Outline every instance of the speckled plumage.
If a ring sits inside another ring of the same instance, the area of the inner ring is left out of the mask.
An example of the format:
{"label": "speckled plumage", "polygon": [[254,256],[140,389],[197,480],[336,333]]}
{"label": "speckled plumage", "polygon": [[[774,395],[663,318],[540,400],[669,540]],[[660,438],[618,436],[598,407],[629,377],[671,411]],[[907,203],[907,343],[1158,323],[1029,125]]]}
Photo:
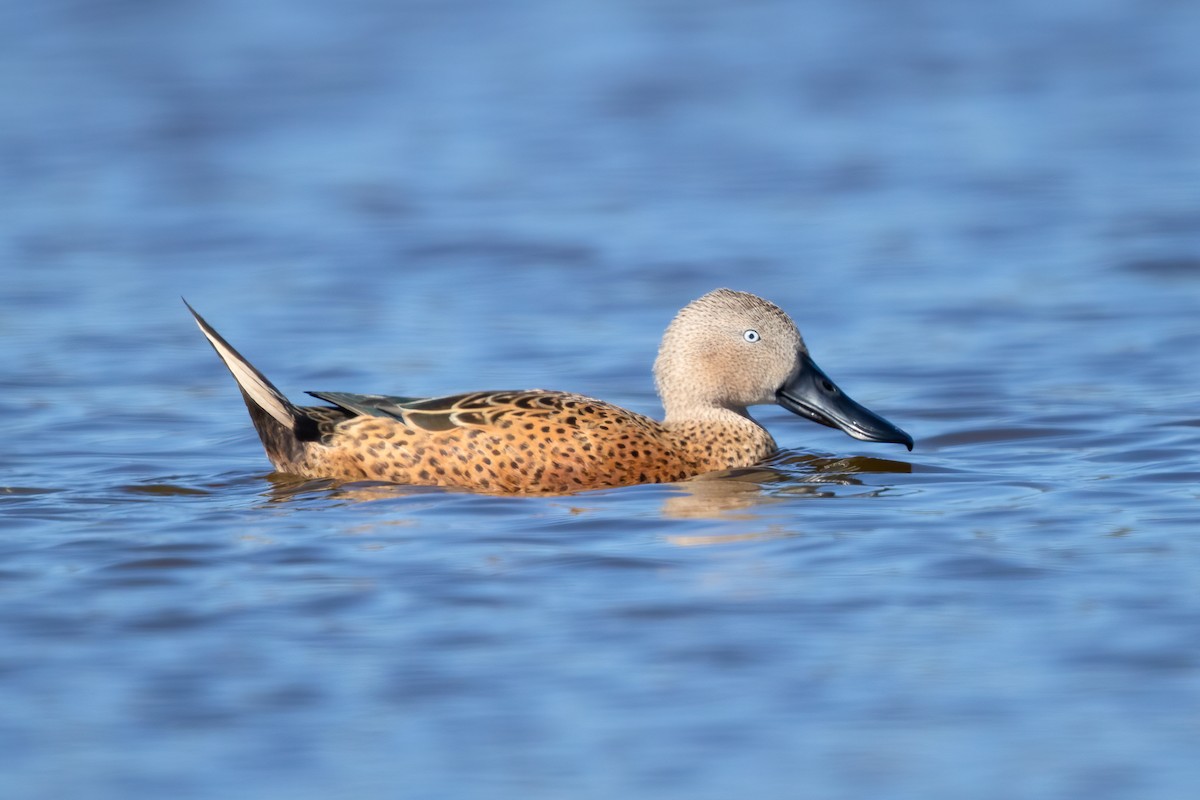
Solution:
{"label": "speckled plumage", "polygon": [[[479,392],[429,399],[312,391],[332,406],[302,407],[292,404],[189,306],[200,328],[235,377],[268,456],[276,470],[305,476],[443,486],[497,493],[560,493],[633,484],[680,481],[707,472],[752,465],[777,450],[771,435],[747,415],[745,405],[775,401],[775,394],[797,370],[797,354],[807,354],[799,333],[785,313],[758,297],[719,289],[688,305],[669,326],[654,371],[667,414],[663,422],[578,394],[540,390]],[[748,330],[760,338],[750,343]]]}

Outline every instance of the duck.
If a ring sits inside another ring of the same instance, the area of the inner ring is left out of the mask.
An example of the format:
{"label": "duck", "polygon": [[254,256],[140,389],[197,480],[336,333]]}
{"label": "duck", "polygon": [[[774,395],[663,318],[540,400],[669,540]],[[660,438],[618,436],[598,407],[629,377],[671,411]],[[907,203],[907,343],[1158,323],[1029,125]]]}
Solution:
{"label": "duck", "polygon": [[345,482],[368,481],[447,488],[492,494],[557,495],[640,484],[681,482],[711,473],[752,466],[774,455],[779,449],[772,435],[747,412],[750,406],[776,404],[799,416],[869,442],[902,444],[912,451],[913,439],[908,433],[851,399],[814,363],[795,323],[780,307],[754,294],[721,288],[693,300],[675,315],[663,335],[652,372],[664,412],[662,421],[577,393],[547,390],[476,391],[432,398],[324,391],[306,392],[326,405],[295,405],[184,300],[199,328],[235,380],[270,463],[280,473]]}

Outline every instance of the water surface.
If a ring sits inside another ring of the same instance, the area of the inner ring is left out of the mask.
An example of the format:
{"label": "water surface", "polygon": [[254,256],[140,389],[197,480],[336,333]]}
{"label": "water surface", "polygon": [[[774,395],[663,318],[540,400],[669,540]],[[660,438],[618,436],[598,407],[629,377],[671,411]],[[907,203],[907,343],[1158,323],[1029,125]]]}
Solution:
{"label": "water surface", "polygon": [[[454,797],[1186,798],[1200,781],[1200,552],[1195,531],[1200,509],[1200,59],[1197,5],[1183,2],[949,3],[364,3],[40,4],[1,14],[0,410],[0,792],[5,798]],[[186,315],[181,294],[293,397],[307,389],[425,394],[528,385],[581,391],[657,415],[649,369],[661,331],[681,304],[723,284],[767,296],[795,315],[819,364],[850,393],[915,435],[916,450],[862,443],[771,408],[758,413],[785,450],[769,464],[719,479],[533,499],[292,479],[270,473],[233,384]]]}

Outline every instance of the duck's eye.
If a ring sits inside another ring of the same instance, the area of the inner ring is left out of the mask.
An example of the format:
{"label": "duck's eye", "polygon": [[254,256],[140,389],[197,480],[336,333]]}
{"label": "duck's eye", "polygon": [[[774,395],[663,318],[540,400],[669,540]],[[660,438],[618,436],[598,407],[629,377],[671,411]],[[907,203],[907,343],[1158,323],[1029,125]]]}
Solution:
{"label": "duck's eye", "polygon": [[753,329],[748,329],[743,333],[743,337],[747,342],[754,343],[760,341],[761,337],[757,331]]}

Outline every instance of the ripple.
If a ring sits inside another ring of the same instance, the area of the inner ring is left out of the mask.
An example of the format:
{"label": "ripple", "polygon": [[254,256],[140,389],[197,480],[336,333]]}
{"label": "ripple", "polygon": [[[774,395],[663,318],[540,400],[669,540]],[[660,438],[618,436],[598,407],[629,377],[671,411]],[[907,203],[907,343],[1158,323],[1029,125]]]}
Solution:
{"label": "ripple", "polygon": [[1019,441],[1077,437],[1084,435],[1089,431],[1077,428],[1051,427],[1026,427],[1015,426],[996,428],[978,428],[925,437],[921,441],[922,445],[929,448],[950,447],[977,444],[1005,443]]}
{"label": "ripple", "polygon": [[507,239],[496,236],[476,239],[462,238],[413,246],[405,256],[418,261],[443,260],[459,264],[465,259],[482,259],[489,262],[496,261],[528,269],[531,265],[543,262],[566,265],[588,266],[594,259],[595,255],[589,246],[570,243]]}
{"label": "ripple", "polygon": [[1027,565],[1008,559],[980,556],[960,556],[940,560],[926,568],[928,574],[939,577],[993,580],[1032,579],[1044,577],[1048,570]]}
{"label": "ripple", "polygon": [[1200,279],[1200,258],[1188,256],[1166,257],[1142,259],[1123,263],[1122,269],[1131,272],[1156,278],[1164,278],[1177,279],[1181,278],[1194,279]]}
{"label": "ripple", "polygon": [[134,484],[115,487],[116,491],[137,495],[146,495],[167,497],[184,496],[206,496],[213,493],[209,490],[192,487],[161,483],[151,483],[149,484]]}
{"label": "ripple", "polygon": [[156,558],[143,558],[114,564],[105,568],[112,571],[156,571],[160,570],[167,571],[185,569],[193,569],[208,566],[211,562],[204,560],[176,557],[160,557]]}
{"label": "ripple", "polygon": [[528,566],[534,566],[542,568],[567,569],[572,571],[585,570],[616,571],[616,572],[645,571],[657,572],[674,566],[673,562],[663,559],[645,558],[612,554],[565,553],[554,556],[528,558],[523,562]]}
{"label": "ripple", "polygon": [[200,613],[188,610],[160,610],[128,620],[123,624],[126,629],[135,632],[175,632],[192,630],[217,624],[221,618],[219,615]]}
{"label": "ripple", "polygon": [[8,497],[16,497],[35,496],[59,493],[65,490],[59,488],[39,487],[0,486],[0,499],[4,499]]}

